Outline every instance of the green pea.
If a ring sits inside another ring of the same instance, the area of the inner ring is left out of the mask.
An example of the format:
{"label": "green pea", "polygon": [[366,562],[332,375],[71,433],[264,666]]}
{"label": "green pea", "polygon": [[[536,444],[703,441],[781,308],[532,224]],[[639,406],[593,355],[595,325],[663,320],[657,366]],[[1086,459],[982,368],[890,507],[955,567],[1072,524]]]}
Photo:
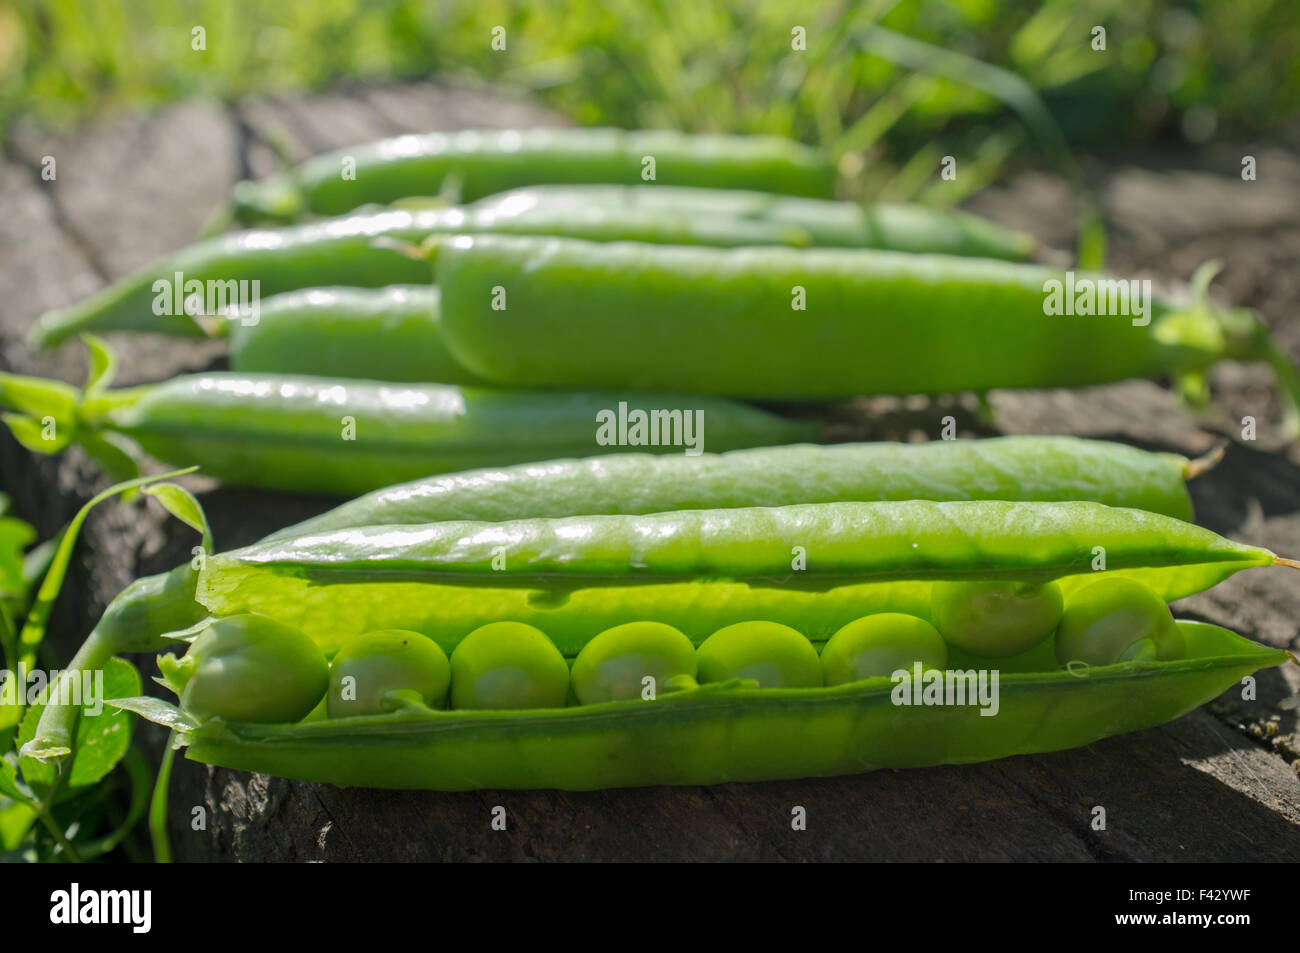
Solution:
{"label": "green pea", "polygon": [[941,581],[933,584],[931,592],[931,615],[935,626],[949,644],[982,657],[1005,657],[1020,654],[1043,642],[1055,629],[1061,617],[1063,604],[1060,588],[1055,582],[1030,583],[1011,581]]}
{"label": "green pea", "polygon": [[918,617],[901,613],[878,613],[854,620],[837,630],[823,648],[821,659],[826,685],[838,685],[874,677],[889,677],[899,669],[912,673],[914,664],[919,661],[924,668],[944,669],[948,659],[947,646],[937,630],[929,623]]}
{"label": "green pea", "polygon": [[421,633],[407,630],[391,629],[367,633],[348,643],[333,659],[330,669],[330,688],[327,698],[327,711],[330,718],[383,713],[393,709],[382,700],[389,691],[414,691],[429,707],[442,708],[445,702],[450,682],[450,665],[446,654],[439,645]]}
{"label": "green pea", "polygon": [[458,709],[535,709],[564,707],[569,689],[569,667],[562,655],[540,629],[520,622],[493,622],[475,629],[456,646],[450,658],[452,707]]}
{"label": "green pea", "polygon": [[699,678],[700,682],[713,682],[736,678],[755,679],[761,688],[797,688],[822,686],[822,663],[810,641],[798,631],[783,624],[766,621],[746,621],[720,628],[701,644],[697,652]]}
{"label": "green pea", "polygon": [[329,667],[317,643],[297,629],[263,615],[249,614],[218,618],[195,639],[181,659],[169,654],[159,660],[159,667],[179,696],[182,708],[202,720],[217,718],[236,722],[291,723],[300,721],[320,702],[329,684]]}
{"label": "green pea", "polygon": [[1079,662],[1097,666],[1138,659],[1153,659],[1163,661],[1180,658],[1185,654],[1185,641],[1168,607],[1156,592],[1136,580],[1117,577],[1099,580],[1084,587],[1072,597],[1063,614],[1056,634],[1055,647],[1057,659],[1063,665]]}
{"label": "green pea", "polygon": [[[616,626],[597,635],[584,646],[575,660],[571,675],[575,694],[581,705],[644,698],[648,686],[656,695],[669,679],[679,676],[695,677],[697,670],[695,647],[685,635],[672,626],[652,621],[641,621]],[[643,683],[646,678],[654,679],[650,687]]]}

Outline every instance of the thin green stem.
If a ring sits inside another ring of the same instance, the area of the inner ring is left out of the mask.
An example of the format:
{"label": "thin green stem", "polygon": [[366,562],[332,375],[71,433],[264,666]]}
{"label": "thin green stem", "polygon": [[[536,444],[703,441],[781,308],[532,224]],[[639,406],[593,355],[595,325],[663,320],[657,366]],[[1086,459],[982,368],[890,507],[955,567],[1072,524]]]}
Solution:
{"label": "thin green stem", "polygon": [[159,767],[149,811],[149,827],[155,855],[155,863],[169,863],[173,860],[167,826],[169,781],[175,754],[175,730],[169,734],[164,754]]}

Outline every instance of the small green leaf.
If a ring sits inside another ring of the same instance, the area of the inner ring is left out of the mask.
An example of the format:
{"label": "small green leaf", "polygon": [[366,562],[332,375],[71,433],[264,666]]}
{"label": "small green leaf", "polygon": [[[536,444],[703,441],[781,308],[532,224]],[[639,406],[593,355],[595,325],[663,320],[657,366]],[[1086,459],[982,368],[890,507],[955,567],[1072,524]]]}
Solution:
{"label": "small green leaf", "polygon": [[195,496],[182,486],[172,483],[157,483],[142,491],[146,494],[152,496],[173,516],[201,534],[204,551],[210,554],[213,550],[212,533],[203,508]]}
{"label": "small green leaf", "polygon": [[1214,279],[1222,269],[1223,263],[1218,260],[1209,260],[1199,265],[1189,282],[1192,297],[1197,303],[1208,307],[1208,290]]}
{"label": "small green leaf", "polygon": [[[139,695],[142,686],[140,675],[133,665],[121,659],[112,658],[102,671],[102,684],[97,676],[90,688],[96,702],[103,702],[102,709],[93,715],[84,710],[78,725],[71,766],[64,765],[63,770],[70,771],[64,789],[71,791],[91,785],[102,779],[125,754],[130,744],[133,715],[129,711],[107,704],[107,699]],[[36,789],[50,789],[58,776],[55,767],[24,756],[19,762],[24,780]],[[29,709],[19,730],[18,745],[24,744],[35,736],[37,723],[45,705],[42,701]]]}
{"label": "small green leaf", "polygon": [[75,417],[79,394],[75,388],[58,381],[10,374],[0,372],[0,406],[17,411],[36,419],[52,416],[61,421],[72,421]]}
{"label": "small green leaf", "polygon": [[83,393],[83,399],[97,396],[109,387],[116,375],[118,364],[116,354],[104,340],[94,334],[84,333],[81,338],[87,347],[90,371]]}
{"label": "small green leaf", "polygon": [[130,697],[109,699],[106,704],[131,712],[153,723],[184,732],[194,731],[200,723],[177,707],[163,700],[149,696]]}
{"label": "small green leaf", "polygon": [[13,764],[8,758],[0,759],[0,794],[19,802],[26,803],[29,799],[27,794],[21,790],[17,779],[16,770]]}
{"label": "small green leaf", "polygon": [[[67,447],[72,435],[70,426],[61,423],[56,419],[43,423],[23,415],[7,413],[0,416],[18,442],[26,449],[34,453],[53,454],[60,452]],[[53,426],[52,432],[46,428]]]}

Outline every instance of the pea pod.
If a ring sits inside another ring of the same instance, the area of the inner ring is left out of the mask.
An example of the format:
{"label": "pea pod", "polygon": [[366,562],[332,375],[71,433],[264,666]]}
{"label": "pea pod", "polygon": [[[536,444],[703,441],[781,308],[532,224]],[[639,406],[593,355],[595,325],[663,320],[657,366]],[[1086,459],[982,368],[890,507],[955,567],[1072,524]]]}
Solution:
{"label": "pea pod", "polygon": [[[1207,464],[1102,441],[1052,437],[1008,437],[985,440],[939,441],[916,445],[881,443],[827,447],[797,446],[687,458],[657,457],[641,454],[612,455],[434,477],[376,492],[267,538],[271,540],[324,534],[353,527],[474,519],[493,522],[524,517],[615,513],[651,513],[680,509],[786,505],[805,501],[1015,498],[1029,500],[1087,499],[1142,508],[1185,519],[1192,512],[1184,482]],[[115,653],[156,651],[169,645],[161,635],[196,624],[204,614],[195,600],[196,574],[188,565],[134,582],[113,601],[68,670],[94,669]],[[56,753],[66,749],[76,710],[50,705],[33,749]]]}
{"label": "pea pod", "polygon": [[[1074,387],[1132,378],[1196,373],[1223,359],[1268,361],[1278,373],[1293,433],[1300,427],[1300,375],[1250,310],[1217,310],[1204,301],[1184,304],[1153,294],[1139,310],[1128,283],[1093,275],[1075,275],[1036,265],[932,255],[833,249],[706,249],[614,243],[599,245],[557,238],[464,235],[443,242],[436,251],[436,282],[441,290],[441,329],[452,356],[467,370],[499,385],[523,387],[628,386],[764,399],[827,399],[867,393],[932,394],[997,388]],[[1073,307],[1091,287],[1093,312],[1102,304],[1111,314],[1055,313],[1056,305]]]}
{"label": "pea pod", "polygon": [[642,514],[687,509],[711,509],[845,501],[948,500],[1089,501],[1144,510],[1190,521],[1193,509],[1185,482],[1213,463],[1214,455],[1193,462],[1176,454],[1147,452],[1118,443],[1069,437],[1013,436],[973,440],[934,441],[916,444],[885,442],[812,446],[769,447],[690,457],[620,454],[434,477],[377,491],[277,533],[271,538],[326,532],[358,526],[465,519],[488,521],[601,514]]}
{"label": "pea pod", "polygon": [[696,642],[732,623],[760,619],[792,627],[817,643],[860,616],[890,610],[928,618],[931,583],[942,579],[1056,580],[1065,599],[1096,577],[1099,556],[1109,578],[1135,579],[1167,602],[1204,590],[1242,569],[1288,562],[1263,549],[1229,541],[1195,525],[1150,513],[1089,503],[949,502],[908,501],[680,511],[636,516],[591,516],[484,523],[453,521],[421,525],[362,527],[267,541],[209,558],[198,582],[198,601],[216,615],[250,611],[279,618],[333,645],[333,640],[376,628],[407,628],[424,633],[450,650],[467,631],[500,618],[541,628],[569,658],[599,631],[627,622],[649,620],[674,626]]}
{"label": "pea pod", "polygon": [[[531,711],[433,711],[414,707],[388,715],[285,725],[209,723],[186,725],[187,758],[204,763],[336,785],[441,790],[540,788],[579,790],[658,784],[706,784],[857,773],[870,770],[974,762],[1087,745],[1104,737],[1159,725],[1187,713],[1259,669],[1285,662],[1288,653],[1259,645],[1217,626],[1181,621],[1188,656],[1174,662],[1127,662],[1076,674],[1064,670],[1000,674],[997,715],[985,718],[979,706],[898,706],[893,682],[877,678],[829,688],[762,689],[729,682],[661,696],[652,703],[633,701]],[[170,717],[152,708],[142,708],[145,717]]]}
{"label": "pea pod", "polygon": [[[864,614],[902,611],[922,619],[932,579],[1055,578],[1069,600],[1100,578],[1139,581],[1166,601],[1201,590],[1243,568],[1294,563],[1164,516],[1085,503],[913,502],[834,504],[510,522],[370,528],[257,545],[210,558],[200,576],[199,599],[215,613],[255,611],[303,629],[328,652],[333,642],[398,619],[452,650],[470,628],[507,621],[541,630],[569,658],[612,624],[647,621],[674,626],[699,646],[720,626],[799,627],[790,637],[824,641]],[[196,720],[183,711],[162,716],[183,724],[192,759],[332,783],[453,789],[486,786],[584,788],[792,777],[976,760],[1066,747],[1177,717],[1250,672],[1288,657],[1210,625],[1182,623],[1180,658],[1133,657],[1082,669],[1059,669],[1050,644],[1000,662],[990,705],[916,701],[891,678],[869,678],[831,687],[778,688],[755,687],[743,678],[674,691],[646,700],[510,711],[435,712],[421,705],[366,719],[267,727]],[[972,663],[954,651],[957,668]]]}
{"label": "pea pod", "polygon": [[[650,173],[646,159],[653,159],[652,180],[669,185],[748,189],[826,198],[833,192],[833,171],[823,151],[775,136],[690,135],[669,131],[633,131],[593,129],[479,130],[401,136],[323,154],[264,181],[238,183],[232,194],[232,212],[239,221],[290,220],[309,214],[336,215],[368,203],[387,203],[410,196],[430,196],[451,190],[467,201],[517,187],[548,183],[637,183]],[[340,174],[346,163],[356,174],[348,179]]]}
{"label": "pea pod", "polygon": [[[752,245],[767,242],[801,245],[809,242],[806,232],[793,226],[734,219],[707,219],[672,211],[594,207],[580,211],[541,207],[529,208],[488,207],[384,210],[286,228],[249,230],[209,238],[141,269],[76,305],[43,314],[29,332],[32,345],[51,348],[78,332],[122,330],[199,337],[209,332],[190,315],[186,301],[201,291],[204,312],[236,305],[255,318],[254,307],[262,295],[328,284],[380,287],[396,283],[428,282],[430,266],[401,246],[417,244],[433,235],[495,230],[526,234],[560,234],[598,241],[627,240],[692,244]],[[215,335],[223,332],[220,322],[211,329]]]}
{"label": "pea pod", "polygon": [[1017,260],[1031,257],[1037,244],[1031,236],[1002,227],[978,216],[914,204],[883,203],[864,205],[853,202],[794,197],[740,189],[685,188],[662,185],[596,185],[588,186],[539,186],[508,191],[477,203],[480,207],[489,203],[498,208],[538,208],[578,209],[601,205],[624,208],[682,212],[709,218],[735,219],[795,227],[807,232],[813,246],[886,249],[914,253],[931,253]]}
{"label": "pea pod", "polygon": [[[232,484],[302,492],[352,496],[409,479],[476,466],[498,466],[598,450],[602,431],[614,442],[634,440],[656,452],[697,452],[705,446],[727,449],[814,437],[817,428],[813,423],[787,420],[750,407],[726,401],[629,393],[567,393],[547,395],[433,385],[392,385],[338,378],[215,373],[174,378],[161,384],[100,393],[78,402],[72,419],[60,422],[62,446],[69,440],[100,442],[102,433],[126,436],[155,458],[198,464],[204,473]],[[65,402],[77,394],[52,382],[28,383],[29,392],[42,385]],[[655,415],[634,435],[632,414]],[[0,377],[0,388],[24,381]]]}
{"label": "pea pod", "polygon": [[[788,198],[741,191],[685,188],[585,186],[554,191],[522,190],[488,198],[462,208],[439,207],[372,210],[303,226],[250,230],[207,239],[147,266],[77,305],[41,316],[32,332],[33,343],[51,347],[79,330],[132,330],[181,335],[224,334],[226,322],[197,324],[176,302],[201,287],[214,310],[244,308],[239,327],[253,327],[252,301],[289,291],[328,285],[373,287],[430,281],[429,265],[394,246],[419,244],[434,235],[485,231],[558,235],[601,241],[624,240],[683,244],[756,245],[765,244],[849,246],[1018,258],[1027,256],[1033,240],[973,216],[912,206],[863,207],[854,203]],[[290,373],[294,368],[271,366],[262,369]],[[417,379],[456,383],[460,381],[427,376]],[[329,320],[332,311],[323,305],[322,319]],[[316,302],[309,298],[297,306],[304,308]]]}
{"label": "pea pod", "polygon": [[240,373],[300,374],[417,383],[434,381],[442,384],[467,385],[481,383],[456,363],[447,351],[438,330],[438,292],[435,286],[427,285],[394,285],[380,290],[345,287],[315,288],[278,294],[261,301],[259,319],[247,323],[235,312],[228,313],[230,367]]}

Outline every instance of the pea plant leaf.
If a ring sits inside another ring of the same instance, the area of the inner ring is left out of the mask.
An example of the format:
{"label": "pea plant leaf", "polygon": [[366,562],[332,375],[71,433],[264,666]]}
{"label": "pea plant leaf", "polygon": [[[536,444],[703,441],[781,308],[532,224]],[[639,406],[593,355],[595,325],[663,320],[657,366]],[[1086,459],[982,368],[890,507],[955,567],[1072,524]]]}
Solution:
{"label": "pea plant leaf", "polygon": [[16,768],[9,758],[0,758],[0,794],[13,800],[21,802],[27,802],[29,798],[27,793],[21,790],[16,773]]}
{"label": "pea plant leaf", "polygon": [[201,534],[203,548],[206,553],[213,552],[213,537],[204,510],[194,495],[180,485],[168,482],[155,484],[144,489],[144,493],[155,498],[171,515]]}
{"label": "pea plant leaf", "polygon": [[132,712],[153,723],[183,732],[189,732],[198,728],[198,722],[175,705],[164,700],[149,696],[111,698],[106,703],[111,706]]}
{"label": "pea plant leaf", "polygon": [[24,550],[36,539],[36,531],[28,524],[12,517],[0,517],[0,598],[16,609],[24,604],[29,585],[24,570]]}
{"label": "pea plant leaf", "polygon": [[57,381],[0,372],[0,406],[38,420],[46,416],[52,416],[61,422],[71,422],[74,418],[79,395],[75,388]]}
{"label": "pea plant leaf", "polygon": [[108,388],[116,374],[118,361],[115,353],[102,338],[86,332],[81,337],[88,350],[89,374],[83,393],[84,398],[97,396]]}
{"label": "pea plant leaf", "polygon": [[[51,417],[48,423],[39,422],[35,419],[19,414],[7,413],[0,416],[20,445],[33,453],[53,454],[64,450],[70,441],[72,429],[69,425],[60,425],[57,419]],[[47,426],[54,428],[48,431]]]}
{"label": "pea plant leaf", "polygon": [[[61,769],[69,772],[63,789],[70,794],[95,783],[104,777],[125,754],[130,744],[134,715],[130,712],[107,703],[107,699],[138,695],[141,690],[141,678],[137,668],[124,660],[113,657],[100,673],[89,673],[93,677],[81,679],[83,715],[79,722],[70,766],[66,764]],[[24,781],[37,790],[51,790],[58,779],[56,768],[31,758],[21,758],[19,763]],[[34,738],[39,717],[45,706],[42,700],[28,709],[18,733],[18,747]],[[93,704],[89,707],[84,706],[88,698]]]}

